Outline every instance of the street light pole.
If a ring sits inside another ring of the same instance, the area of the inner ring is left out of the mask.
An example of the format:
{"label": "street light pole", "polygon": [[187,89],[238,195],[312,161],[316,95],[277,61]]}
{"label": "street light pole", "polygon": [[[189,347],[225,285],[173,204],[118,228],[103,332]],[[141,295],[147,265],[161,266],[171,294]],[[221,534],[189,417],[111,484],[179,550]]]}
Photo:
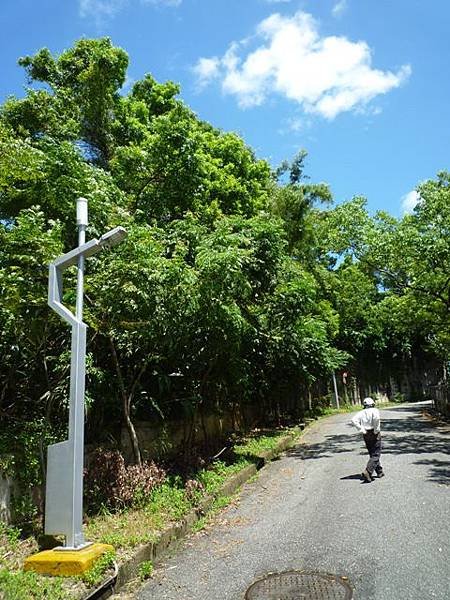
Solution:
{"label": "street light pole", "polygon": [[[65,536],[65,544],[62,550],[81,550],[90,544],[85,541],[82,529],[83,503],[84,426],[85,367],[86,353],[86,325],[83,321],[83,292],[85,259],[97,253],[103,248],[118,244],[126,235],[125,229],[118,227],[103,235],[99,240],[95,239],[85,242],[86,228],[88,224],[87,200],[81,197],[77,202],[78,247],[55,260],[49,267],[49,304],[72,328],[69,415],[69,433],[68,440],[48,446],[46,493],[45,534],[61,534]],[[64,269],[77,264],[76,312],[74,314],[62,304]]]}
{"label": "street light pole", "polygon": [[333,371],[332,375],[334,391],[336,404],[336,408],[338,409],[340,408],[339,397],[337,388],[337,384],[336,379],[335,372]]}
{"label": "street light pole", "polygon": [[[78,238],[78,247],[82,246],[85,242],[86,229],[88,224],[88,213],[87,200],[84,198],[77,198],[77,216]],[[76,316],[79,321],[82,321],[84,290],[84,265],[85,259],[83,254],[80,254],[78,259],[77,280],[76,312]]]}

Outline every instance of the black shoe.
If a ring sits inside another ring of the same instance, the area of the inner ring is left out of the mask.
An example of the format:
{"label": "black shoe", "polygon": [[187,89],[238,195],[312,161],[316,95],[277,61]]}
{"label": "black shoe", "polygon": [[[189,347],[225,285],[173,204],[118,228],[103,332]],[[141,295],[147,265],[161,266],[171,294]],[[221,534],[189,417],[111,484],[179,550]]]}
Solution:
{"label": "black shoe", "polygon": [[380,478],[384,477],[385,475],[386,474],[382,471],[381,471],[377,473],[377,477]]}

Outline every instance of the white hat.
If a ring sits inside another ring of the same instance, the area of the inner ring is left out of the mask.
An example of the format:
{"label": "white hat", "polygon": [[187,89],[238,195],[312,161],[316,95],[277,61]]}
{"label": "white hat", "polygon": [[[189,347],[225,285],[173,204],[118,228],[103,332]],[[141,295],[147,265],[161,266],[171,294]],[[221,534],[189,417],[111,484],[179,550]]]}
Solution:
{"label": "white hat", "polygon": [[366,397],[365,399],[364,397],[362,404],[364,405],[362,406],[371,407],[375,405],[375,404],[374,400],[370,397]]}

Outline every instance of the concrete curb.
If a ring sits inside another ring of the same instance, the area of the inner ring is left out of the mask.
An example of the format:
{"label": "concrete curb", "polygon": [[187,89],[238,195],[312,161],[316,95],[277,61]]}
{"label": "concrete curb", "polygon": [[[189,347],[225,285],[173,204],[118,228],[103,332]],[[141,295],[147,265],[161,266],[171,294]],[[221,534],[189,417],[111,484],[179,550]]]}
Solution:
{"label": "concrete curb", "polygon": [[[219,489],[215,494],[204,498],[198,507],[194,508],[180,521],[169,526],[160,533],[157,540],[140,547],[131,558],[119,565],[117,577],[113,586],[109,585],[102,593],[100,584],[99,590],[95,595],[95,600],[102,600],[117,592],[129,582],[138,576],[140,564],[146,561],[151,561],[156,565],[169,552],[175,549],[178,543],[191,532],[192,528],[196,522],[210,511],[215,499],[222,496],[231,496],[263,467],[297,442],[297,438],[302,428],[281,438],[273,449],[261,453],[257,458],[256,464],[249,465],[230,477]],[[83,596],[84,599],[91,598],[90,592]]]}
{"label": "concrete curb", "polygon": [[175,547],[178,542],[182,539],[191,531],[194,524],[202,517],[209,512],[216,497],[223,496],[228,496],[235,492],[243,483],[256,474],[257,470],[255,465],[249,465],[228,479],[221,487],[216,494],[204,498],[198,507],[193,509],[180,521],[169,526],[160,533],[157,541],[148,544],[138,549],[134,556],[120,565],[118,574],[114,588],[116,592],[129,581],[138,575],[139,566],[142,562],[150,560],[154,563],[158,563],[165,555]]}

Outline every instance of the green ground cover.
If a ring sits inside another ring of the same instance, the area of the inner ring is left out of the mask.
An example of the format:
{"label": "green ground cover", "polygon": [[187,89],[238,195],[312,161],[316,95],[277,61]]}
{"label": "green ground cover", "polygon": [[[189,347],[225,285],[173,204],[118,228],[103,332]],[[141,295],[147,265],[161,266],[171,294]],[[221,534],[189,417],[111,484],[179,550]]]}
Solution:
{"label": "green ground cover", "polygon": [[[146,497],[137,497],[135,507],[113,512],[105,509],[98,515],[86,519],[84,529],[86,540],[114,545],[116,553],[103,555],[89,572],[78,578],[51,578],[23,571],[23,564],[26,557],[39,551],[38,534],[24,536],[20,529],[0,524],[0,599],[5,600],[37,600],[43,598],[55,600],[78,598],[91,587],[99,584],[106,576],[114,560],[120,563],[131,555],[137,546],[156,541],[159,533],[169,525],[182,519],[207,496],[216,496],[209,513],[200,519],[193,527],[194,532],[202,529],[213,515],[229,503],[230,498],[218,494],[225,481],[252,463],[252,457],[258,457],[257,449],[267,446],[269,438],[273,446],[280,437],[278,433],[272,437],[257,435],[239,445],[242,455],[238,452],[231,465],[217,459],[209,466],[198,471],[187,484],[178,476],[170,476]],[[151,561],[140,569],[140,578],[151,577],[152,568]]]}

